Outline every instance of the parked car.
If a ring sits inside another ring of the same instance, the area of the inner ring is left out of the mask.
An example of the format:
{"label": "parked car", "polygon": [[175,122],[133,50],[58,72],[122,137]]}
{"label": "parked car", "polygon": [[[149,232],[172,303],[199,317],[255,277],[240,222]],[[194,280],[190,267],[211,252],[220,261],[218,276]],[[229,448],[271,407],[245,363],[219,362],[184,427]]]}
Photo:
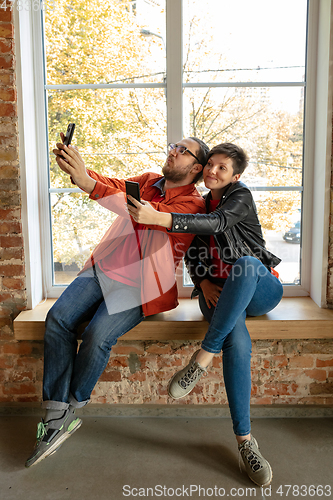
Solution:
{"label": "parked car", "polygon": [[295,243],[300,243],[300,234],[301,230],[300,225],[300,221],[297,221],[288,231],[287,230],[283,236],[283,238],[286,242]]}

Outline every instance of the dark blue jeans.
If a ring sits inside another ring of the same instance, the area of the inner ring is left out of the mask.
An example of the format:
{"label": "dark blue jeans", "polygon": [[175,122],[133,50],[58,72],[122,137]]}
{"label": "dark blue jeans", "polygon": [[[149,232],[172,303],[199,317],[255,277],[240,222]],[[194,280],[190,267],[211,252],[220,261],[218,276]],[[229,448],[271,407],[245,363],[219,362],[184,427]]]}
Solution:
{"label": "dark blue jeans", "polygon": [[202,344],[204,350],[211,353],[218,353],[223,350],[223,373],[230,411],[233,422],[233,428],[236,435],[242,436],[250,434],[251,359],[252,344],[250,336],[245,323],[246,316],[259,316],[265,314],[276,307],[282,298],[283,288],[279,280],[267,270],[259,260],[253,257],[245,256],[236,261],[229,276],[225,282],[216,307],[208,308],[202,292],[199,293],[199,305],[204,316],[209,321],[210,325]]}
{"label": "dark blue jeans", "polygon": [[[104,370],[108,362],[112,346],[116,343],[118,338],[133,328],[144,319],[141,306],[140,289],[121,284],[108,278],[99,271],[91,270],[77,277],[67,288],[49,311],[46,322],[44,357],[43,408],[66,409],[69,403],[77,407],[82,406],[88,402],[92,391],[98,379]],[[82,342],[77,352],[77,326],[86,321],[90,321],[82,336]]]}

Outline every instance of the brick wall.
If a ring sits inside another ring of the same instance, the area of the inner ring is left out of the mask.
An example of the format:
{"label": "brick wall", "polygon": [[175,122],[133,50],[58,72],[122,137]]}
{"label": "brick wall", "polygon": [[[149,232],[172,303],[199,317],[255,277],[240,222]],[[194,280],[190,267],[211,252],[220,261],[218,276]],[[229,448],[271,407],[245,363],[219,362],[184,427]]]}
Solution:
{"label": "brick wall", "polygon": [[18,151],[17,112],[15,80],[15,63],[12,16],[9,10],[0,9],[0,388],[0,400],[10,400],[11,396],[6,388],[8,384],[20,379],[20,365],[23,365],[20,353],[20,345],[13,340],[12,320],[25,307],[26,301],[24,267],[23,242],[21,231],[21,212],[20,179]]}
{"label": "brick wall", "polygon": [[[207,377],[202,377],[199,383],[188,397],[176,402],[167,396],[167,384],[170,378],[200,346],[199,342],[176,342],[165,343],[140,342],[132,343],[119,342],[114,349],[108,365],[93,393],[92,401],[104,403],[163,403],[184,404],[191,403],[228,404],[222,375],[222,356],[215,356]],[[255,341],[253,345],[252,368],[252,404],[333,404],[333,355],[330,341]],[[113,381],[112,385],[107,383]]]}
{"label": "brick wall", "polygon": [[[43,344],[39,342],[14,341],[11,321],[26,305],[23,245],[21,230],[21,217],[15,77],[15,61],[13,45],[13,27],[10,12],[0,9],[0,402],[36,402],[41,400]],[[104,403],[216,403],[223,404],[227,402],[224,388],[220,358],[215,357],[208,377],[203,378],[190,396],[178,402],[168,399],[166,389],[168,379],[198,347],[198,342],[187,343],[175,342],[165,343],[120,341],[114,349],[107,367],[96,387],[92,396],[93,402]],[[333,404],[333,361],[331,341],[306,341],[298,342],[285,340],[280,342],[268,341],[253,342],[253,403],[262,404],[295,403],[308,404]],[[331,237],[330,272],[333,273],[333,204],[331,204]],[[329,303],[333,306],[333,277],[330,277]]]}
{"label": "brick wall", "polygon": [[[139,342],[119,341],[114,348],[107,366],[92,394],[92,403],[153,404],[186,404],[191,403],[228,404],[223,380],[221,356],[215,356],[207,377],[203,377],[190,395],[179,401],[172,400],[167,394],[167,384],[172,375],[177,371],[199,346],[199,342],[178,342],[159,343],[143,341]],[[333,359],[331,340],[291,341],[257,341],[253,342],[252,371],[252,404],[300,404],[333,405]],[[43,361],[42,363],[43,347],[42,342],[28,342],[22,341],[17,343],[7,342],[2,344],[0,383],[2,387],[0,394],[0,402],[38,402],[41,398]]]}

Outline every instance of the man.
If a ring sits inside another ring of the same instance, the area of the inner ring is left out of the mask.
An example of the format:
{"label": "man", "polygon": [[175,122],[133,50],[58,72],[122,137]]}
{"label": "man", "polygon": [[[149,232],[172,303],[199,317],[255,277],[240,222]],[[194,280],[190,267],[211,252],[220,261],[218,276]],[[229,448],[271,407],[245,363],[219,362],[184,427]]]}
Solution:
{"label": "man", "polygon": [[[87,404],[95,384],[107,365],[112,347],[119,337],[136,326],[147,316],[171,309],[178,305],[174,272],[193,239],[193,234],[169,234],[164,227],[139,225],[129,215],[126,208],[125,181],[108,178],[87,169],[76,147],[56,143],[58,149],[53,150],[60,168],[71,177],[72,182],[103,206],[119,215],[95,249],[77,278],[70,284],[48,313],[45,332],[44,351],[43,407],[46,411],[45,417],[38,425],[36,446],[25,467],[30,467],[55,452],[66,439],[81,426],[81,420],[75,417],[75,409]],[[193,185],[201,176],[209,148],[198,138],[186,138],[175,144],[170,144],[168,157],[162,170],[163,176],[153,173],[148,173],[129,179],[139,183],[141,199],[149,201],[156,210],[163,212],[203,213],[205,209],[204,202]],[[77,327],[89,319],[89,323],[83,333],[81,346],[77,352]]]}

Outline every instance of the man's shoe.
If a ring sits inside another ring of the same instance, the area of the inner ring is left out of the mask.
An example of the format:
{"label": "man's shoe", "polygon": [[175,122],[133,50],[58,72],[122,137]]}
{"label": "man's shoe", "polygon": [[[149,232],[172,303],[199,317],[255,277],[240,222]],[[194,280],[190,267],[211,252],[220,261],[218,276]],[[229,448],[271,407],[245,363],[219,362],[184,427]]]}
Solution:
{"label": "man's shoe", "polygon": [[64,441],[68,438],[80,427],[82,423],[81,419],[75,417],[75,411],[72,407],[65,410],[62,418],[55,420],[51,420],[45,423],[43,419],[38,425],[37,432],[37,438],[35,447],[33,452],[26,462],[24,466],[29,467],[36,464],[45,458],[55,453]]}
{"label": "man's shoe", "polygon": [[252,435],[250,441],[246,440],[237,446],[244,463],[246,471],[250,479],[256,484],[260,486],[267,486],[271,483],[273,475],[270,465],[266,459],[262,456],[259,450],[258,444],[255,438]]}
{"label": "man's shoe", "polygon": [[190,393],[200,379],[203,374],[207,374],[207,370],[198,363],[195,360],[199,351],[198,349],[193,355],[188,365],[183,369],[175,374],[170,381],[168,389],[169,396],[170,396],[174,399],[178,399],[183,397]]}

